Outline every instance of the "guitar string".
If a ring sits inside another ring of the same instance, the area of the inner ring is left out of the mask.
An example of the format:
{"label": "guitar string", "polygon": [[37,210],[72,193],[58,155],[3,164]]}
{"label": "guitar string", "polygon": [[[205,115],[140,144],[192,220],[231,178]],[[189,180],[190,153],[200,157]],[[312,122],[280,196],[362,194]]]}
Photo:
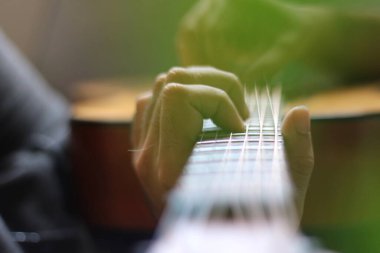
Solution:
{"label": "guitar string", "polygon": [[[269,182],[261,182],[264,180],[268,181],[268,174],[263,167],[262,151],[264,146],[264,127],[266,127],[267,108],[268,104],[271,108],[274,133],[274,145],[272,157],[276,158],[278,139],[277,135],[278,121],[277,117],[278,113],[277,108],[277,100],[275,95],[273,98],[269,97],[269,89],[267,89],[267,93],[263,92],[259,93],[258,89],[255,87],[254,96],[252,100],[252,94],[248,95],[245,92],[245,97],[249,97],[250,110],[252,114],[257,113],[258,117],[258,127],[259,134],[258,143],[256,146],[256,165],[249,172],[252,177],[253,192],[257,194],[256,198],[263,198],[263,186],[269,186]],[[247,188],[240,183],[245,180],[241,180],[246,164],[246,157],[249,152],[248,148],[249,144],[248,142],[249,136],[255,129],[255,122],[251,118],[246,124],[243,143],[240,155],[239,157],[237,169],[232,169],[230,165],[234,164],[231,159],[232,149],[232,140],[233,134],[230,134],[227,143],[222,160],[222,167],[218,176],[212,175],[209,190],[209,195],[207,208],[203,209],[203,213],[202,217],[205,218],[212,212],[212,206],[215,202],[224,200],[222,199],[219,186],[224,183],[230,178],[233,184],[242,186],[232,191],[234,192],[238,191],[235,196],[241,196],[244,194],[239,194]],[[216,152],[221,150],[220,149],[217,144],[218,135],[219,131],[217,131],[213,141],[212,150]],[[243,212],[239,209],[242,205],[244,198],[240,198],[238,201],[238,208],[234,210],[241,216]],[[275,174],[275,164],[273,160],[272,174]],[[204,139],[204,134],[203,133],[200,138],[201,143]],[[259,170],[261,176],[257,178],[257,171],[254,170]],[[263,216],[264,210],[260,210],[260,214]],[[233,172],[231,178],[231,169]],[[254,100],[256,104],[251,101]],[[260,177],[262,180],[258,180]]]}
{"label": "guitar string", "polygon": [[[230,195],[238,199],[238,207],[243,206],[246,202],[242,203],[247,194],[241,194],[242,190],[246,190],[245,185],[240,183],[252,182],[253,189],[251,197],[262,198],[258,201],[265,201],[266,192],[274,192],[273,197],[279,202],[269,207],[272,216],[269,224],[265,214],[265,207],[252,202],[247,203],[253,207],[249,210],[257,211],[259,209],[261,213],[252,217],[249,221],[253,224],[264,220],[266,228],[273,229],[277,233],[279,228],[284,233],[290,234],[289,244],[296,249],[302,249],[309,252],[314,251],[304,238],[300,242],[294,241],[292,228],[296,230],[298,226],[285,226],[285,231],[281,225],[281,221],[291,221],[291,216],[283,217],[284,214],[289,214],[295,215],[295,205],[281,205],[284,203],[291,203],[291,196],[287,195],[286,187],[291,187],[291,182],[285,164],[283,141],[280,129],[281,125],[281,95],[280,90],[274,89],[271,92],[268,87],[266,90],[259,93],[256,88],[254,93],[245,96],[249,97],[248,104],[250,112],[253,117],[247,120],[245,127],[245,133],[238,135],[230,134],[222,158],[222,166],[219,174],[211,175],[211,183],[206,185],[202,190],[209,189],[211,193],[218,197],[216,198],[206,192],[204,196],[209,202],[208,211],[212,211],[212,203],[218,205],[222,199],[223,202],[231,201]],[[182,245],[191,245],[194,247],[187,249],[198,253],[202,240],[193,234],[184,234],[186,241],[182,241]],[[233,149],[233,137],[237,136],[238,142],[242,143],[242,148],[239,155],[238,164],[235,168],[229,167],[235,165],[237,160],[232,160]],[[190,219],[190,223],[182,225],[189,226],[195,226],[197,235],[203,236],[207,236],[208,232],[213,232],[214,230],[209,231],[209,226],[203,223],[199,226]],[[217,130],[212,144],[212,148],[215,153],[220,152],[221,150],[217,141],[219,133],[224,138],[223,131]],[[259,139],[254,139],[256,152],[250,152],[249,148],[251,140],[251,136],[257,134]],[[233,181],[224,190],[220,190],[220,184],[225,184],[227,178],[234,179],[239,179],[237,182]],[[256,155],[255,166],[250,170],[244,166],[253,166],[247,158],[252,154]],[[191,194],[186,196],[189,204],[194,205],[194,201],[199,200],[196,196]],[[224,199],[220,197],[230,190],[238,188],[238,194],[231,193]],[[199,222],[207,221],[210,217],[204,213]],[[235,209],[236,213],[239,218],[243,217],[244,213],[240,213],[239,209]],[[267,158],[267,153],[271,153],[272,158],[269,163]],[[248,247],[252,250],[262,249],[258,246]],[[239,187],[231,188],[227,188],[237,183]],[[200,138],[200,142],[204,141],[204,133]],[[242,177],[247,172],[251,177]],[[270,144],[271,148],[266,149],[266,144]],[[219,209],[217,215],[224,214]],[[286,225],[296,224],[296,222],[288,223]],[[173,231],[179,235],[178,229]],[[264,138],[269,135],[274,138]],[[290,208],[284,212],[283,208]],[[153,252],[167,252],[165,250]],[[241,142],[241,137],[244,137],[243,142]],[[232,198],[233,203],[236,199]],[[196,191],[197,194],[202,191]],[[254,117],[256,113],[258,117]],[[209,169],[204,172],[211,171]],[[259,172],[261,176],[257,176]]]}
{"label": "guitar string", "polygon": [[[249,105],[251,115],[250,119],[248,121],[248,128],[252,128],[250,131],[254,133],[255,123],[255,119],[259,119],[259,109],[260,107],[258,103],[257,89],[255,85],[255,89],[253,94],[252,91],[248,97],[250,106]],[[251,191],[254,195],[254,193],[258,194],[260,190],[259,188],[260,188],[258,181],[258,177],[255,176],[257,168],[258,167],[254,164],[247,164],[247,162],[245,166],[250,166],[250,168],[247,168],[249,177],[250,178],[248,183],[248,191]],[[254,218],[254,214],[252,210],[255,210],[253,202],[249,202],[249,207],[247,215],[250,217],[246,217],[252,220]],[[256,158],[260,155],[257,153],[260,149],[258,144],[257,143],[255,147],[256,149]],[[252,155],[248,150],[244,151],[250,156]],[[242,191],[246,191],[247,189],[242,189]],[[257,212],[255,213],[259,213],[261,212]],[[259,139],[260,141],[260,136]]]}
{"label": "guitar string", "polygon": [[[279,162],[278,151],[278,140],[277,121],[276,117],[277,109],[274,107],[277,106],[276,100],[278,99],[275,95],[275,94],[274,90],[271,95],[268,88],[267,88],[266,92],[269,99],[269,106],[272,116],[273,123],[274,139],[272,157],[272,162],[270,170],[271,170],[271,177],[270,175],[271,181],[275,184],[273,184],[272,188],[275,188],[276,193],[277,192],[276,188],[280,188],[279,192],[273,197],[277,197],[277,201],[282,201],[281,197],[279,196],[283,194],[281,194],[281,190],[282,180],[278,180],[279,176],[281,179],[282,175],[282,171],[277,171],[280,170]],[[272,216],[274,217],[278,217],[278,216],[281,212],[281,205],[274,205],[274,206],[270,211],[272,212]]]}
{"label": "guitar string", "polygon": [[[257,110],[258,128],[258,132],[259,138],[257,146],[255,168],[256,172],[254,178],[255,186],[256,184],[255,190],[257,196],[256,197],[259,202],[263,199],[263,195],[265,191],[263,193],[263,175],[264,177],[262,162],[262,154],[263,130],[264,116],[266,104],[264,99],[255,86],[255,95]],[[254,205],[252,210],[256,210],[257,216],[255,219],[262,219],[265,217],[265,213],[264,206],[256,203],[251,203]],[[254,206],[260,207],[258,208]]]}
{"label": "guitar string", "polygon": [[[206,199],[207,197],[209,198],[203,201],[206,202],[202,205],[206,207],[204,209],[203,207],[203,212],[199,214],[199,215],[198,219],[202,221],[203,220],[207,220],[212,214],[214,210],[215,212],[215,202],[216,204],[219,198],[218,193],[219,193],[218,180],[218,174],[215,176],[210,176],[207,172],[205,176],[205,177],[209,177],[211,179],[209,183],[205,189],[208,193],[209,194],[205,195]],[[213,149],[216,151],[218,150],[217,145],[218,134],[221,130],[217,130],[215,134]],[[224,155],[223,155],[222,159],[224,162],[228,162],[227,158],[229,154],[229,150],[227,147],[224,151]],[[226,163],[223,163],[223,167],[224,167]],[[223,172],[224,168],[222,170]]]}
{"label": "guitar string", "polygon": [[272,182],[274,182],[279,188],[277,196],[276,194],[277,200],[281,204],[272,209],[273,215],[275,217],[282,217],[285,213],[286,217],[286,222],[289,224],[294,224],[290,227],[296,228],[297,221],[295,207],[294,205],[290,204],[289,199],[291,200],[292,192],[292,185],[289,174],[285,165],[285,160],[284,147],[280,143],[281,140],[283,145],[282,135],[280,130],[281,124],[280,125],[281,109],[281,87],[276,87],[272,92],[266,91],[269,97],[271,93],[271,99],[269,100],[273,117],[275,139],[273,152],[272,167]]}

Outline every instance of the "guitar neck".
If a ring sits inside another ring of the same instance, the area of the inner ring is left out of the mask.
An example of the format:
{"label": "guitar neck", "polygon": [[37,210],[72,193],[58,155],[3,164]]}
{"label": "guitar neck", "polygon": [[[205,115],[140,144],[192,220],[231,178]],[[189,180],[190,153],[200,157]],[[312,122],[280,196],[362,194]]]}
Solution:
{"label": "guitar neck", "polygon": [[205,120],[204,129],[185,168],[183,175],[169,200],[169,207],[160,229],[161,238],[151,248],[150,253],[179,252],[260,252],[266,253],[283,252],[293,253],[298,252],[309,253],[316,252],[310,243],[297,233],[295,210],[293,206],[292,189],[284,153],[284,143],[280,129],[280,97],[275,93],[271,95],[267,92],[259,96],[256,91],[253,102],[249,102],[252,118],[247,121],[245,133],[227,133],[218,128],[210,120]]}
{"label": "guitar neck", "polygon": [[218,128],[209,120],[205,120],[203,132],[195,146],[180,182],[174,193],[174,201],[183,203],[191,199],[190,207],[185,204],[185,209],[190,209],[193,216],[199,211],[201,216],[207,215],[211,217],[217,214],[242,219],[252,219],[281,217],[285,220],[294,220],[291,184],[289,178],[284,152],[284,142],[281,134],[279,118],[280,106],[279,97],[268,93],[254,95],[254,101],[249,103],[252,117],[246,123],[245,133],[228,133]]}

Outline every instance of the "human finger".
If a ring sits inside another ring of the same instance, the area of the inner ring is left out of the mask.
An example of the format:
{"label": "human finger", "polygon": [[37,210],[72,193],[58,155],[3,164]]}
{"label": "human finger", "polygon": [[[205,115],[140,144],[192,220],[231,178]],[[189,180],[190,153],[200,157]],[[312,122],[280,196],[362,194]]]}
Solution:
{"label": "human finger", "polygon": [[211,67],[200,67],[195,66],[187,68],[174,67],[167,73],[166,78],[166,83],[194,84],[202,84],[211,86],[220,89],[224,91],[228,94],[235,105],[241,116],[245,119],[249,116],[249,111],[247,106],[245,102],[244,93],[244,89],[242,84],[237,76],[229,72],[224,71]]}
{"label": "human finger", "polygon": [[145,137],[146,130],[147,126],[146,117],[147,109],[149,106],[152,100],[152,96],[151,92],[146,92],[141,95],[137,98],[136,105],[135,114],[133,119],[132,130],[132,144],[134,148],[138,148],[141,144],[142,141]]}
{"label": "human finger", "polygon": [[310,115],[308,109],[303,106],[299,106],[290,110],[285,117],[283,122],[282,131],[284,137],[288,162],[289,162],[290,172],[293,182],[295,190],[295,197],[297,209],[300,217],[302,216],[304,200],[314,165],[314,157],[310,127]]}
{"label": "human finger", "polygon": [[244,130],[244,123],[230,98],[224,91],[210,86],[200,85],[184,85],[171,83],[165,86],[162,94],[161,107],[160,138],[158,156],[159,179],[164,191],[171,189],[174,185],[184,166],[202,129],[203,118],[210,118],[219,126],[227,130],[240,132]]}
{"label": "human finger", "polygon": [[[223,71],[212,67],[195,67],[186,68],[178,67],[171,68],[166,74],[160,74],[156,80],[153,91],[153,99],[151,108],[154,108],[160,93],[167,83],[194,84],[200,84],[209,85],[223,90],[230,96],[241,116],[245,119],[249,117],[249,111],[245,101],[243,87],[238,77],[232,73]],[[150,116],[152,112],[148,112],[147,115]]]}
{"label": "human finger", "polygon": [[152,115],[156,107],[159,94],[162,88],[166,83],[166,73],[161,73],[156,77],[153,88],[151,92],[151,98],[149,102],[145,108],[145,113],[144,111],[143,117],[144,127],[141,136],[146,136],[148,130],[148,126],[150,125],[152,117]]}

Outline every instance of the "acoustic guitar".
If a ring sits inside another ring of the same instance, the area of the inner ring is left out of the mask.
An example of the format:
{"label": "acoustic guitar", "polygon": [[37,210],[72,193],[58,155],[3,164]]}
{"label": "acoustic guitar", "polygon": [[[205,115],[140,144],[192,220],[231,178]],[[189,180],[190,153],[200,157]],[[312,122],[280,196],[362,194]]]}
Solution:
{"label": "acoustic guitar", "polygon": [[[380,226],[375,226],[380,220],[380,203],[376,202],[380,186],[380,173],[378,169],[380,165],[380,122],[377,115],[380,110],[380,90],[378,84],[368,84],[347,89],[331,91],[300,101],[295,101],[291,104],[306,104],[312,113],[312,129],[316,163],[305,205],[302,227],[308,234],[319,237],[326,246],[342,252],[356,252],[360,249],[369,249],[368,253],[375,248],[378,240],[373,239],[374,233]],[[73,106],[73,132],[75,176],[78,180],[80,198],[84,215],[90,224],[127,229],[148,230],[154,228],[156,223],[150,212],[130,163],[129,143],[130,121],[133,111],[134,97],[145,88],[141,86],[131,87],[123,85],[111,85],[104,89],[102,85],[91,85],[86,88],[84,93],[95,92],[91,99],[81,100]]]}

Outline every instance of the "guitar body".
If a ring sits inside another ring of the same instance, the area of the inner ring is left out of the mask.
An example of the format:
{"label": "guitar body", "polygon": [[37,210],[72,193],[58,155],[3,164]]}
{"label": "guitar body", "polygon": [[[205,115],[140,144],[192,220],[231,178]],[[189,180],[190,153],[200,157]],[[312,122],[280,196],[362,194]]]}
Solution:
{"label": "guitar body", "polygon": [[130,137],[135,98],[142,90],[139,86],[132,88],[126,89],[117,82],[110,85],[87,84],[77,93],[80,98],[73,106],[73,116],[71,121],[72,137],[71,153],[73,168],[73,180],[75,184],[78,203],[85,221],[91,226],[122,230],[141,232],[152,232],[157,222],[150,210],[148,202],[138,180],[131,163],[132,155],[130,151],[131,145]]}
{"label": "guitar body", "polygon": [[[306,104],[312,112],[312,129],[315,157],[315,167],[306,199],[302,227],[307,233],[321,238],[328,248],[343,252],[374,252],[380,248],[375,238],[376,231],[380,231],[380,203],[377,199],[380,192],[380,116],[380,98],[379,85],[374,84],[341,91],[335,91],[313,97],[306,100],[296,101],[292,104]],[[130,122],[135,95],[145,88],[121,88],[117,85],[117,93],[112,100],[124,115],[104,110],[110,99],[103,100],[98,104],[99,97],[75,104],[72,123],[74,175],[77,183],[79,198],[84,216],[90,224],[126,229],[147,230],[154,228],[155,222],[131,164],[130,141]],[[96,117],[93,111],[87,115],[81,109],[101,107],[104,111],[103,117]],[[121,93],[126,95],[121,99]],[[107,96],[112,97],[111,91]],[[108,115],[105,121],[104,115]]]}
{"label": "guitar body", "polygon": [[302,227],[308,232],[322,240],[327,247],[342,252],[378,252],[380,248],[378,237],[380,229],[380,202],[378,198],[380,191],[380,116],[368,116],[339,119],[316,120],[312,122],[313,132],[313,141],[315,153],[315,167],[308,190],[302,223]]}
{"label": "guitar body", "polygon": [[131,163],[132,155],[129,151],[130,145],[130,140],[131,122],[100,123],[73,120],[71,124],[73,129],[72,132],[72,152],[73,174],[77,192],[78,200],[83,216],[90,225],[108,227],[118,229],[149,231],[153,230],[155,226],[155,220],[151,212]]}

